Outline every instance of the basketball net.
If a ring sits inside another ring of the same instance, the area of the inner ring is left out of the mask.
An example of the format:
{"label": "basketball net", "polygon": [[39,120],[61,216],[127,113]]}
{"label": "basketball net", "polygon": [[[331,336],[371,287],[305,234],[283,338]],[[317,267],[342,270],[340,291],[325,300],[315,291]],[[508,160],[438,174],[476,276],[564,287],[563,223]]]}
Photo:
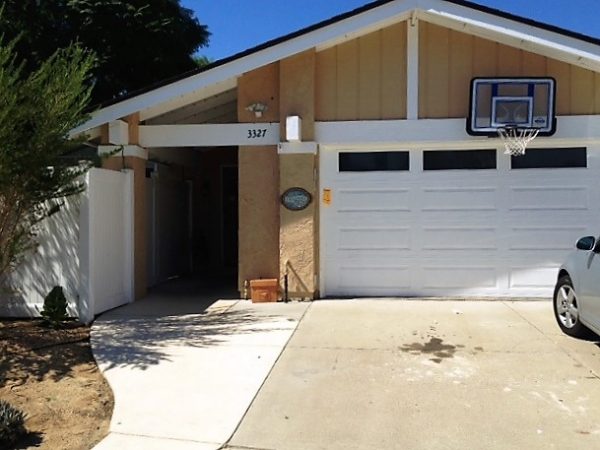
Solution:
{"label": "basketball net", "polygon": [[536,138],[540,130],[537,128],[522,128],[511,126],[504,127],[499,127],[497,130],[498,135],[501,139],[505,148],[505,154],[509,154],[513,156],[517,156],[524,155],[527,147],[530,142]]}

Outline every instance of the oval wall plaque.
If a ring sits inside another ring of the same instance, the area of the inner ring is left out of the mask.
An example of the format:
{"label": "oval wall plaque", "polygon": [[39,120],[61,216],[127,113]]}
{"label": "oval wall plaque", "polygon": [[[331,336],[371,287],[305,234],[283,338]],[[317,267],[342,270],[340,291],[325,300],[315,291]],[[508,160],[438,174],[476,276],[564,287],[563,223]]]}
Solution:
{"label": "oval wall plaque", "polygon": [[310,204],[312,200],[312,196],[309,192],[302,188],[298,187],[294,187],[287,190],[282,194],[281,198],[281,202],[283,206],[290,210],[295,211],[299,211],[304,209]]}

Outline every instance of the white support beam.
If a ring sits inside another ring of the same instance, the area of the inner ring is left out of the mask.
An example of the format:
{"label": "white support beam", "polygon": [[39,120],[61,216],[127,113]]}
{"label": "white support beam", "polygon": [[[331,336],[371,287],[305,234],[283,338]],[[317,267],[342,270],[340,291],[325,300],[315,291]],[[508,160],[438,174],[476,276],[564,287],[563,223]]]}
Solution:
{"label": "white support beam", "polygon": [[108,132],[108,140],[110,144],[119,145],[127,145],[129,142],[129,127],[128,123],[122,120],[116,120],[109,123]]}
{"label": "white support beam", "polygon": [[408,23],[407,40],[407,119],[412,120],[418,119],[419,109],[419,21],[415,10]]}
{"label": "white support beam", "polygon": [[318,144],[315,142],[285,142],[278,144],[278,154],[317,154]]}
{"label": "white support beam", "polygon": [[[419,120],[357,121],[335,122],[317,122],[315,126],[316,140],[319,145],[350,148],[404,148],[439,149],[456,148],[460,149],[475,148],[501,148],[500,138],[476,137],[468,135],[465,130],[465,119],[424,119]],[[568,146],[600,144],[600,116],[563,116],[558,118],[557,133],[551,137],[538,137],[528,145],[532,148],[541,147]]]}
{"label": "white support beam", "polygon": [[140,144],[143,148],[169,147],[207,147],[230,146],[262,146],[277,145],[280,141],[280,132],[279,123],[236,123],[232,124],[204,124],[139,126]]}

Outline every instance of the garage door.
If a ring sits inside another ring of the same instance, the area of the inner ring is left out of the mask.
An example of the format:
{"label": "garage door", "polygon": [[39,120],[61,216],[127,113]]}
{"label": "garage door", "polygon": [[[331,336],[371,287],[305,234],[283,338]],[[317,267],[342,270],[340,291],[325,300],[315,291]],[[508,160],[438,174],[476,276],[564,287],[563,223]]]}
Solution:
{"label": "garage door", "polygon": [[586,148],[530,150],[522,157],[510,157],[497,150],[427,151],[379,151],[321,150],[321,284],[322,294],[326,296],[550,296],[558,268],[578,237],[596,232],[600,219],[600,165],[598,149]]}

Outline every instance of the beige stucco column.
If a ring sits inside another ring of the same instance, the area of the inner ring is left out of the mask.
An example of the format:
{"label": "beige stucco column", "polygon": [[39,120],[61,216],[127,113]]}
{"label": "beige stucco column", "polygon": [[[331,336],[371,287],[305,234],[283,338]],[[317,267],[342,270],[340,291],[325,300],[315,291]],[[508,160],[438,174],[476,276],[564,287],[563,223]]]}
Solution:
{"label": "beige stucco column", "polygon": [[146,191],[145,184],[146,162],[148,158],[148,151],[136,145],[127,145],[122,147],[112,146],[99,146],[99,155],[105,155],[114,153],[115,149],[120,149],[116,154],[103,158],[102,163],[102,167],[106,169],[119,171],[125,169],[131,169],[134,173],[134,274],[135,300],[143,298],[147,292],[147,269],[146,226]]}
{"label": "beige stucco column", "polygon": [[[285,148],[292,149],[292,145],[282,146],[283,150],[280,155],[279,175],[280,195],[290,188],[299,187],[308,191],[313,196],[313,201],[306,209],[299,211],[291,211],[280,205],[279,251],[281,274],[281,279],[287,272],[290,298],[314,298],[317,294],[317,242],[318,186],[316,162],[318,156],[313,153],[287,153]],[[280,119],[282,140],[286,140],[286,117],[291,116],[298,116],[302,119],[301,134],[302,142],[314,141],[315,81],[315,51],[311,50],[280,61]]]}
{"label": "beige stucco column", "polygon": [[[239,255],[238,288],[242,292],[244,285],[244,281],[259,278],[278,278],[279,274],[279,160],[276,146],[254,147],[240,146],[238,158],[239,176]],[[238,81],[238,122],[243,123],[277,122],[279,118],[279,63],[274,63],[243,75]],[[256,103],[264,104],[267,108],[260,117],[245,108]]]}

